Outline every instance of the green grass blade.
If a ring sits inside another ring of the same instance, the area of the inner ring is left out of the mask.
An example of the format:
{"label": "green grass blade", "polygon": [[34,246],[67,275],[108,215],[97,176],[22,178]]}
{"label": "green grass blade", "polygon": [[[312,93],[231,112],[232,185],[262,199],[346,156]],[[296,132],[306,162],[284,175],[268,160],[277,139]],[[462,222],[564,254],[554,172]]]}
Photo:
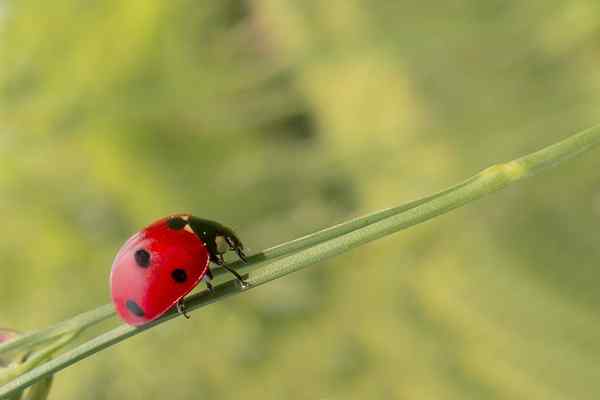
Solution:
{"label": "green grass blade", "polygon": [[[28,371],[50,359],[52,355],[61,349],[76,337],[79,332],[73,332],[69,334],[66,334],[47,346],[29,355],[25,361],[18,363],[13,363],[0,371],[0,383],[12,382],[20,376],[22,376]],[[1,399],[4,394],[0,394]]]}
{"label": "green grass blade", "polygon": [[[248,257],[248,264],[238,260],[227,265],[237,270],[242,271],[253,268],[254,264],[271,260],[292,254],[298,251],[357,230],[386,218],[403,212],[455,190],[467,184],[474,178],[471,178],[450,188],[426,197],[409,202],[399,206],[377,211],[324,229],[304,236],[259,252]],[[215,276],[227,274],[226,270],[218,266],[217,269],[213,272]]]}
{"label": "green grass blade", "polygon": [[28,350],[36,346],[55,339],[66,334],[81,330],[103,321],[115,314],[114,309],[111,305],[105,305],[92,310],[78,315],[72,318],[56,324],[48,328],[41,330],[23,334],[10,341],[0,344],[0,355],[13,351],[20,350]]}

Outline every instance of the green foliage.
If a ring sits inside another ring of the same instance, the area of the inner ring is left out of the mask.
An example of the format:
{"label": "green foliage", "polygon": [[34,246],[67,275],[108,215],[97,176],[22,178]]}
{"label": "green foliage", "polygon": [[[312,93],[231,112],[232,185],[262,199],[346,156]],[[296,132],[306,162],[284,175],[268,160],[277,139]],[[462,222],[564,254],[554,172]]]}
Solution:
{"label": "green foliage", "polygon": [[[261,249],[406,198],[417,198],[483,167],[553,142],[566,133],[597,123],[599,69],[592,43],[599,26],[596,2],[591,0],[415,2],[303,1],[114,2],[5,0],[0,6],[0,211],[5,229],[0,248],[5,273],[0,282],[2,325],[35,330],[107,302],[109,264],[122,240],[149,221],[171,212],[188,211],[231,225],[252,249]],[[600,392],[595,376],[600,331],[596,233],[600,212],[596,157],[592,156],[403,235],[365,246],[328,263],[330,268],[305,272],[206,309],[188,321],[172,321],[60,374],[50,397],[60,398],[324,398],[597,398]]]}
{"label": "green foliage", "polygon": [[[38,351],[34,351],[23,346],[20,348],[24,351],[8,353],[0,352],[3,357],[0,357],[0,385],[4,386],[7,382],[12,381],[38,365],[49,360],[54,353],[71,340],[75,336],[72,334],[66,334],[55,342]],[[47,375],[21,390],[12,391],[11,395],[1,397],[10,400],[45,400],[48,396],[53,380],[53,375]],[[8,342],[13,342],[22,335],[12,330],[0,329],[0,346]]]}

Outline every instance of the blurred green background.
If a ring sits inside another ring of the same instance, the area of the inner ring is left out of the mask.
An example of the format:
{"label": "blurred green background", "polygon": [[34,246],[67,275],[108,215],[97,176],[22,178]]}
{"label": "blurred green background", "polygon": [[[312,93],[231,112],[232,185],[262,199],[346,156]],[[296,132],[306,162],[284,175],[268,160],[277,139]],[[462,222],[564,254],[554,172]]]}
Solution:
{"label": "blurred green background", "polygon": [[[2,278],[0,282],[0,325],[26,330],[40,328],[109,302],[107,278],[115,251],[130,234],[165,214],[186,211],[232,226],[253,251],[259,250],[368,212],[402,203],[447,187],[494,163],[509,160],[549,144],[600,121],[600,7],[596,0],[516,0],[400,1],[375,0],[65,1],[1,0],[0,5],[0,197]],[[50,399],[266,399],[597,399],[600,395],[599,238],[600,182],[598,151],[423,225],[379,241],[273,283],[160,326],[63,371],[57,378]]]}

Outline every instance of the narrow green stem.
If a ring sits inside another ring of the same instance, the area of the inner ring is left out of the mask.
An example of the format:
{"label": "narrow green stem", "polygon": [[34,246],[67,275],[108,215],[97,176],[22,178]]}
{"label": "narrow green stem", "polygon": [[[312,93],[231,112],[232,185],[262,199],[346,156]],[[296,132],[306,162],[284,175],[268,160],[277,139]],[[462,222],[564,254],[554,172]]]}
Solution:
{"label": "narrow green stem", "polygon": [[48,346],[44,347],[44,348],[29,355],[25,361],[20,363],[14,363],[0,372],[0,383],[11,381],[45,361],[49,359],[54,353],[61,349],[78,335],[79,331],[75,331],[64,335]]}
{"label": "narrow green stem", "polygon": [[253,286],[262,284],[286,275],[309,265],[345,252],[351,249],[443,214],[490,193],[497,191],[517,181],[534,175],[561,162],[600,145],[600,126],[596,126],[536,152],[507,163],[494,165],[482,171],[470,179],[447,190],[423,203],[404,211],[368,225],[361,229],[312,247],[271,263],[251,275],[246,281]]}
{"label": "narrow green stem", "polygon": [[[245,278],[250,287],[243,289],[234,281],[229,281],[215,287],[213,295],[205,291],[189,297],[186,303],[189,311],[223,299],[231,295],[240,293],[366,243],[430,219],[459,207],[483,196],[501,189],[512,183],[535,174],[594,147],[600,145],[600,126],[587,130],[539,151],[504,164],[495,165],[484,170],[470,179],[439,193],[397,208],[387,209],[297,240],[261,253],[253,258],[254,264],[265,260],[270,256],[275,260],[251,271]],[[176,312],[171,312],[162,318],[140,328],[122,325],[89,341],[18,377],[0,388],[0,398],[4,397],[28,387],[37,380],[55,373],[80,360],[156,325],[178,316]]]}
{"label": "narrow green stem", "polygon": [[[268,261],[289,255],[298,251],[357,230],[386,218],[390,216],[398,214],[441,196],[455,189],[459,186],[463,186],[474,178],[471,178],[453,187],[423,198],[406,203],[402,205],[381,210],[350,220],[316,232],[273,247],[249,256],[247,264],[239,260],[229,264],[229,267],[233,268],[239,271],[244,271],[252,268],[256,263]],[[227,274],[226,270],[219,267],[212,273],[216,276]]]}
{"label": "narrow green stem", "polygon": [[4,354],[14,350],[30,349],[35,346],[55,339],[66,334],[82,330],[105,320],[115,314],[114,307],[108,304],[86,312],[42,330],[23,334],[12,340],[0,344],[0,354]]}

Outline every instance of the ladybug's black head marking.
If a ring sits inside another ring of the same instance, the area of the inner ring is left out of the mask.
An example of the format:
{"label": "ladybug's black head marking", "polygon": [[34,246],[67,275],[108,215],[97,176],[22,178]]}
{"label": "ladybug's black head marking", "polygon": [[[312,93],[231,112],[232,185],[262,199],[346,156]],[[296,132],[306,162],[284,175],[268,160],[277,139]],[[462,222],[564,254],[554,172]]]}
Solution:
{"label": "ladybug's black head marking", "polygon": [[167,220],[167,226],[171,229],[175,230],[179,230],[185,227],[188,223],[187,221],[180,217],[174,217]]}
{"label": "ladybug's black head marking", "polygon": [[142,248],[143,249],[138,249],[134,254],[134,256],[136,263],[139,267],[146,268],[150,265],[150,254],[146,250]]}
{"label": "ladybug's black head marking", "polygon": [[143,317],[144,316],[144,312],[142,308],[134,301],[130,299],[126,301],[126,306],[130,312],[139,317]]}
{"label": "ladybug's black head marking", "polygon": [[235,251],[242,260],[246,260],[245,255],[243,251],[244,247],[239,239],[231,229],[220,224],[214,221],[206,220],[191,216],[188,222],[190,227],[193,231],[202,241],[208,249],[210,254],[210,260],[218,264],[220,256],[226,252],[231,250]]}
{"label": "ladybug's black head marking", "polygon": [[185,270],[180,268],[176,268],[171,272],[171,276],[175,282],[180,283],[184,283],[187,279],[187,274]]}

